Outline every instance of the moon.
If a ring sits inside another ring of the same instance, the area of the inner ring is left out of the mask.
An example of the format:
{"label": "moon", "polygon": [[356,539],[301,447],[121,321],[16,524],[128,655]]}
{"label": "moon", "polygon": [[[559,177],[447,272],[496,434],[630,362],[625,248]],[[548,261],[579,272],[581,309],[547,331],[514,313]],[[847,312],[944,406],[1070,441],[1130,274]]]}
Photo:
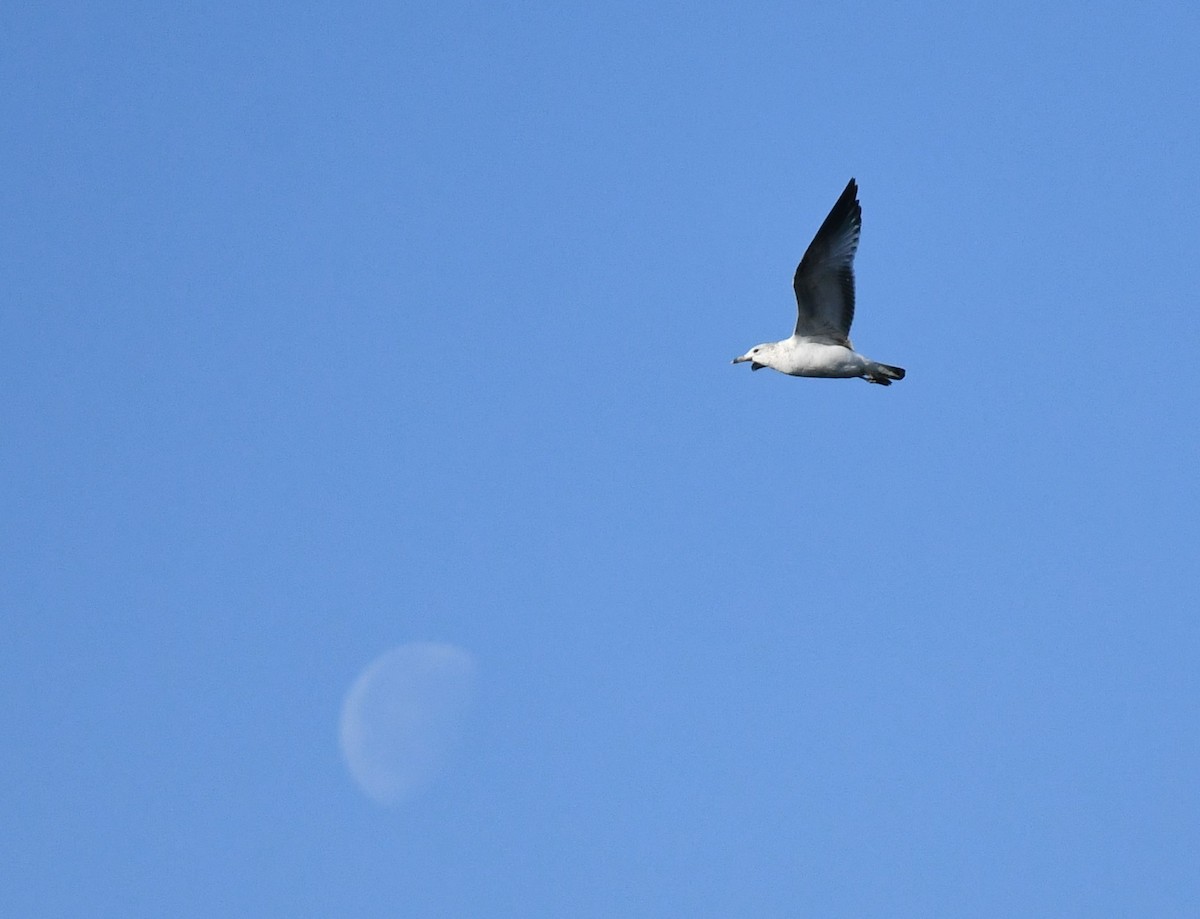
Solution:
{"label": "moon", "polygon": [[423,642],[400,645],[375,659],[359,675],[343,700],[339,730],[341,751],[351,776],[366,795],[381,805],[391,806],[408,801],[434,778],[458,740],[474,691],[476,667],[473,655],[455,645]]}

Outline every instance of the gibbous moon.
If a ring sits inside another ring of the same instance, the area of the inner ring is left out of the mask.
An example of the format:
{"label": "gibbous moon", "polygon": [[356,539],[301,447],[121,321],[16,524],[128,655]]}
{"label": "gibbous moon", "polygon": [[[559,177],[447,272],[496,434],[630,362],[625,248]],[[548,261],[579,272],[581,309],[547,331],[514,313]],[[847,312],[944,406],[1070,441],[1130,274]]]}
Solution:
{"label": "gibbous moon", "polygon": [[434,777],[458,738],[473,694],[476,668],[472,655],[455,645],[436,643],[410,643],[395,648],[378,657],[360,674],[344,699],[340,723],[340,747],[349,770],[362,791],[381,805],[395,805],[408,800]]}

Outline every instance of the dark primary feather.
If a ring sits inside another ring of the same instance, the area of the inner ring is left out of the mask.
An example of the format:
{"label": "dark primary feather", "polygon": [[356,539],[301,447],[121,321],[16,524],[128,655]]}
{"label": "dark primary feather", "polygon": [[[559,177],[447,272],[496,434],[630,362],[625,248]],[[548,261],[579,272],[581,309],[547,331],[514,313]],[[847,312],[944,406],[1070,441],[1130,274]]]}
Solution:
{"label": "dark primary feather", "polygon": [[861,207],[857,197],[857,184],[852,178],[822,224],[798,266],[793,280],[798,308],[797,335],[828,340],[838,344],[849,345],[849,331],[854,317],[855,295],[853,264],[861,229]]}

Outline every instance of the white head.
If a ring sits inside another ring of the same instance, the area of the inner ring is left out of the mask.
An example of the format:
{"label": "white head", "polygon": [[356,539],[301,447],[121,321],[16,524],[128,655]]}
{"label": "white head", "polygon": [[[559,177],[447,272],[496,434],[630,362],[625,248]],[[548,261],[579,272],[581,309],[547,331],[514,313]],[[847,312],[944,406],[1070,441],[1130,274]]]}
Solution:
{"label": "white head", "polygon": [[757,345],[744,354],[732,360],[734,364],[748,361],[752,363],[752,371],[772,366],[772,360],[778,344],[776,341]]}

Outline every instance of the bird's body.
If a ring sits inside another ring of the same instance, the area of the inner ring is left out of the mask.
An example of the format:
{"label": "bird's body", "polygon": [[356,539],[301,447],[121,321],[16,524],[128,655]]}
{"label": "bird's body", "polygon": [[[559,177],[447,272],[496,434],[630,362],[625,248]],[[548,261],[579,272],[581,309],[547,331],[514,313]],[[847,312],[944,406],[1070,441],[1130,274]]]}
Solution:
{"label": "bird's body", "polygon": [[852,179],[821,226],[796,270],[793,284],[799,310],[795,333],[789,339],[757,345],[732,363],[751,361],[754,371],[767,367],[792,376],[839,378],[862,377],[870,382],[886,385],[905,376],[905,369],[876,362],[855,351],[848,335],[854,315],[855,299],[853,264],[861,229],[861,207],[857,199],[857,183]]}
{"label": "bird's body", "polygon": [[759,346],[750,359],[761,367],[768,367],[789,375],[816,377],[847,378],[863,376],[871,362],[847,346],[817,341],[794,335],[788,339]]}

